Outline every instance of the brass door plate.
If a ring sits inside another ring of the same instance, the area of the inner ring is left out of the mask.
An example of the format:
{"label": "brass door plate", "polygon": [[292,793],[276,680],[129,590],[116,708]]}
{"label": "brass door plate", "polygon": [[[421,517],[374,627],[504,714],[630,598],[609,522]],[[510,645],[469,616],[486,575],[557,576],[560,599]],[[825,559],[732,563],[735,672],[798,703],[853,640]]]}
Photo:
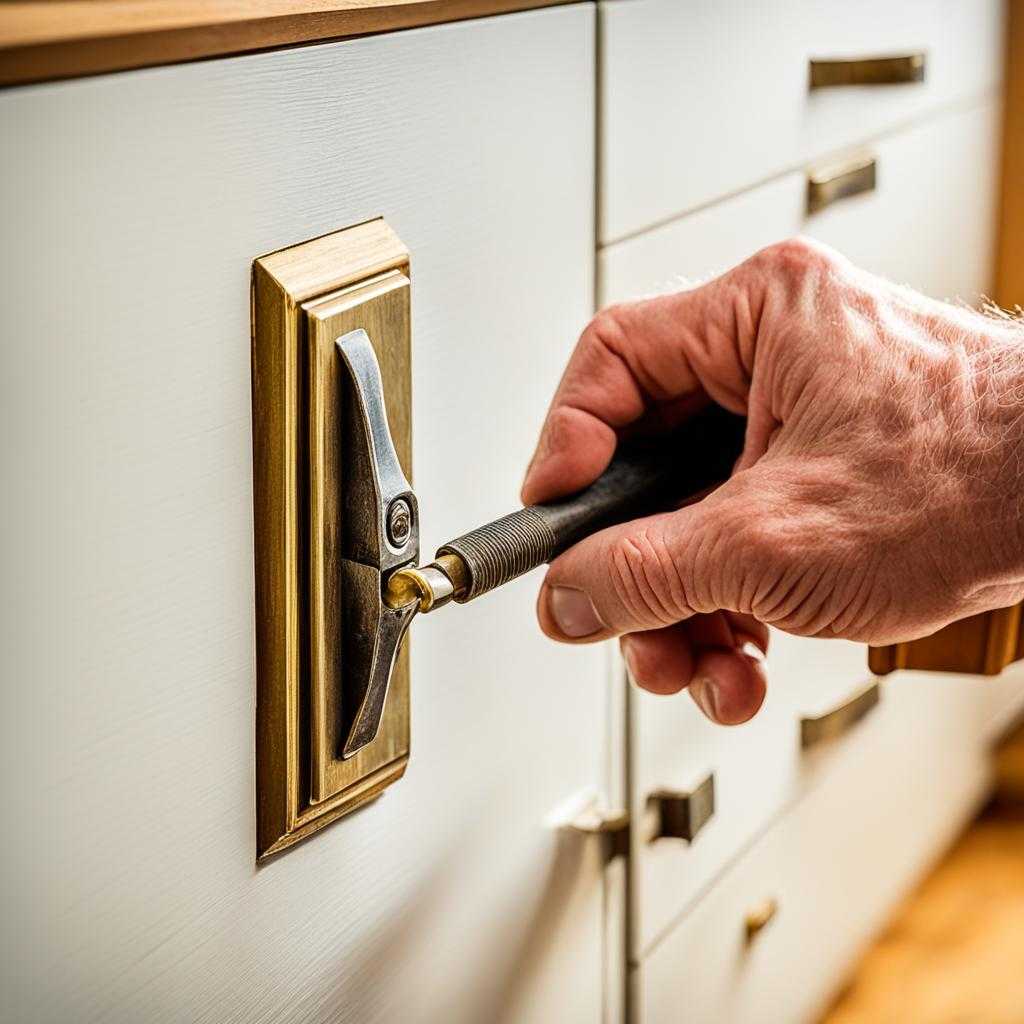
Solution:
{"label": "brass door plate", "polygon": [[261,858],[274,854],[375,797],[403,774],[409,755],[409,672],[407,648],[403,648],[393,674],[382,725],[375,739],[349,759],[341,759],[346,698],[345,684],[346,644],[366,641],[343,631],[339,565],[344,519],[345,438],[342,425],[343,377],[335,340],[353,330],[364,329],[374,345],[384,384],[389,425],[403,472],[411,480],[410,280],[408,251],[387,224],[380,218],[264,256],[254,261],[252,285],[252,343],[257,664],[257,854]]}

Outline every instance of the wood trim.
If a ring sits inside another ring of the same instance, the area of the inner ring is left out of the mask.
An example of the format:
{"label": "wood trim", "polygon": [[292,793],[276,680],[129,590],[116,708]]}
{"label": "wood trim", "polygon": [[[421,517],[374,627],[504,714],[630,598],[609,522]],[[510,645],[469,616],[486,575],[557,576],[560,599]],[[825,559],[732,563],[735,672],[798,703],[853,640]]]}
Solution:
{"label": "wood trim", "polygon": [[568,3],[573,0],[265,0],[68,0],[21,0],[0,5],[0,87],[159,65],[377,33]]}
{"label": "wood trim", "polygon": [[1001,196],[995,299],[1005,308],[1024,307],[1024,182],[1024,0],[1010,0],[1008,11]]}

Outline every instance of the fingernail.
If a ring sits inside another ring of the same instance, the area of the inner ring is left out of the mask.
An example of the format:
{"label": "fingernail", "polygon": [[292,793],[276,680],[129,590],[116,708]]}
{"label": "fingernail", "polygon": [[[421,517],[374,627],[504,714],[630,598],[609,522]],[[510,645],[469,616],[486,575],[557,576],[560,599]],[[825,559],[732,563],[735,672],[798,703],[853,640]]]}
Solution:
{"label": "fingernail", "polygon": [[568,638],[582,638],[597,632],[604,627],[589,596],[584,591],[569,587],[555,586],[550,588],[548,607],[558,628]]}
{"label": "fingernail", "polygon": [[717,687],[714,681],[709,677],[701,677],[690,683],[690,690],[694,700],[707,718],[713,722],[719,723]]}
{"label": "fingernail", "polygon": [[753,641],[747,640],[741,644],[740,649],[743,653],[760,663],[765,662],[765,654]]}
{"label": "fingernail", "polygon": [[736,631],[735,636],[736,645],[741,652],[759,661],[763,662],[766,656],[766,652],[758,642],[748,634]]}
{"label": "fingernail", "polygon": [[636,682],[635,656],[635,652],[632,648],[632,643],[629,639],[624,637],[620,641],[620,649],[629,675],[632,680]]}

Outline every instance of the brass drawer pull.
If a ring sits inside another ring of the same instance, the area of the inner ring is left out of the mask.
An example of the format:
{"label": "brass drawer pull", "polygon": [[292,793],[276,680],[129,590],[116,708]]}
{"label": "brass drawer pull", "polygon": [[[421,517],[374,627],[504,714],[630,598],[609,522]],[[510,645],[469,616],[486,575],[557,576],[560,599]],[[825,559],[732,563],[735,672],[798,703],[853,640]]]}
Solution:
{"label": "brass drawer pull", "polygon": [[575,817],[565,826],[570,832],[580,836],[596,838],[602,842],[604,859],[606,863],[616,857],[627,855],[629,850],[630,830],[630,816],[627,810],[590,807]]}
{"label": "brass drawer pull", "polygon": [[843,198],[875,190],[876,184],[876,162],[874,157],[860,156],[839,164],[834,164],[809,171],[807,177],[807,213],[812,214]]}
{"label": "brass drawer pull", "polygon": [[809,64],[809,84],[811,89],[850,86],[864,86],[917,83],[925,80],[926,55],[923,51],[908,54],[850,59],[810,59]]}
{"label": "brass drawer pull", "polygon": [[778,910],[778,901],[774,898],[768,898],[747,912],[745,919],[745,929],[746,939],[748,943],[752,942],[756,937],[774,918]]}
{"label": "brass drawer pull", "polygon": [[801,747],[807,749],[827,740],[836,738],[846,733],[872,709],[880,702],[880,687],[878,681],[874,681],[871,685],[857,694],[844,704],[819,717],[805,717],[801,719]]}
{"label": "brass drawer pull", "polygon": [[649,841],[665,838],[677,838],[692,841],[708,821],[714,816],[715,798],[714,773],[707,776],[693,791],[682,791],[667,789],[657,790],[649,795],[648,808],[654,811],[655,823]]}

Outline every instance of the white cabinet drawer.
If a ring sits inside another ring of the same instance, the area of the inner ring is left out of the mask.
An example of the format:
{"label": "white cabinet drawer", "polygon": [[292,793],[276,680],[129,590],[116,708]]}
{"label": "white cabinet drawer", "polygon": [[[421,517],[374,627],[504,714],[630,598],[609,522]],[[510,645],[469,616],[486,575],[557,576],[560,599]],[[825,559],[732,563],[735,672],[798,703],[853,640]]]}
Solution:
{"label": "white cabinet drawer", "polygon": [[[985,790],[985,759],[978,745],[956,742],[961,701],[947,696],[964,690],[955,683],[945,698],[930,703],[915,687],[889,683],[877,719],[852,735],[843,755],[828,765],[816,786],[739,860],[705,898],[656,947],[634,972],[637,1020],[646,1024],[733,1024],[811,1020],[838,987],[864,943],[882,925],[891,908],[960,827]],[[748,941],[745,916],[767,900],[777,901],[776,915],[760,932]],[[915,728],[923,709],[931,707],[929,729]]]}
{"label": "white cabinet drawer", "polygon": [[875,191],[842,199],[816,213],[806,214],[806,173],[800,170],[600,251],[599,282],[601,304],[662,292],[721,273],[769,243],[799,234],[813,236],[832,245],[865,268],[938,297],[974,301],[990,287],[994,244],[999,127],[997,103],[987,101],[969,108],[950,112],[887,138],[862,151],[875,157],[877,180]]}
{"label": "white cabinet drawer", "polygon": [[[757,5],[735,0],[682,3],[674,0],[608,0],[601,4],[601,159],[600,240],[606,244],[802,164],[806,160],[883,132],[958,99],[978,95],[995,86],[1001,74],[1003,6],[998,0],[912,0],[898,4],[874,0],[856,4],[803,0],[783,5]],[[925,80],[921,83],[808,89],[809,59],[873,56],[925,52]]]}
{"label": "white cabinet drawer", "polygon": [[[633,955],[642,955],[760,830],[764,829],[793,795],[800,762],[798,722],[781,687],[771,685],[764,705],[753,721],[729,729],[708,722],[685,692],[667,698],[635,690],[631,695],[634,728],[632,801],[635,819],[643,823],[632,831],[632,856],[634,903]],[[714,780],[714,813],[690,841],[678,838],[651,838],[654,824],[650,801],[662,790],[691,791],[713,774]]]}
{"label": "white cabinet drawer", "polygon": [[[991,237],[993,189],[989,171],[996,129],[994,108],[984,106],[952,113],[892,137],[877,148],[878,188],[873,193],[846,199],[809,218],[804,215],[805,177],[799,172],[688,216],[673,224],[604,250],[601,259],[603,300],[617,300],[671,287],[677,274],[699,277],[727,268],[764,244],[804,231],[821,237],[845,250],[856,261],[937,294],[973,296],[985,287]],[[801,718],[818,718],[842,706],[871,682],[865,645],[799,638],[774,631],[767,663],[769,690],[765,706],[752,723],[730,730],[707,724],[686,695],[667,698],[638,692],[633,699],[633,809],[643,816],[652,793],[664,788],[688,791],[713,772],[716,786],[716,813],[690,843],[670,838],[649,842],[646,827],[634,837],[635,917],[632,948],[642,954],[782,808],[808,785],[816,786],[851,749],[873,749],[871,737],[888,735],[880,723],[890,715],[885,700],[844,737],[804,751],[801,745]],[[932,737],[950,702],[957,703],[957,727],[949,736],[950,746],[977,746],[982,733],[989,682],[944,675],[894,678],[887,690],[919,695],[918,711],[909,728]],[[894,771],[900,771],[902,752],[899,745],[885,752]]]}
{"label": "white cabinet drawer", "polygon": [[983,688],[983,712],[984,716],[983,733],[986,740],[997,741],[1005,731],[1013,726],[1024,708],[1024,661],[1009,665],[998,677],[978,677],[978,687]]}

